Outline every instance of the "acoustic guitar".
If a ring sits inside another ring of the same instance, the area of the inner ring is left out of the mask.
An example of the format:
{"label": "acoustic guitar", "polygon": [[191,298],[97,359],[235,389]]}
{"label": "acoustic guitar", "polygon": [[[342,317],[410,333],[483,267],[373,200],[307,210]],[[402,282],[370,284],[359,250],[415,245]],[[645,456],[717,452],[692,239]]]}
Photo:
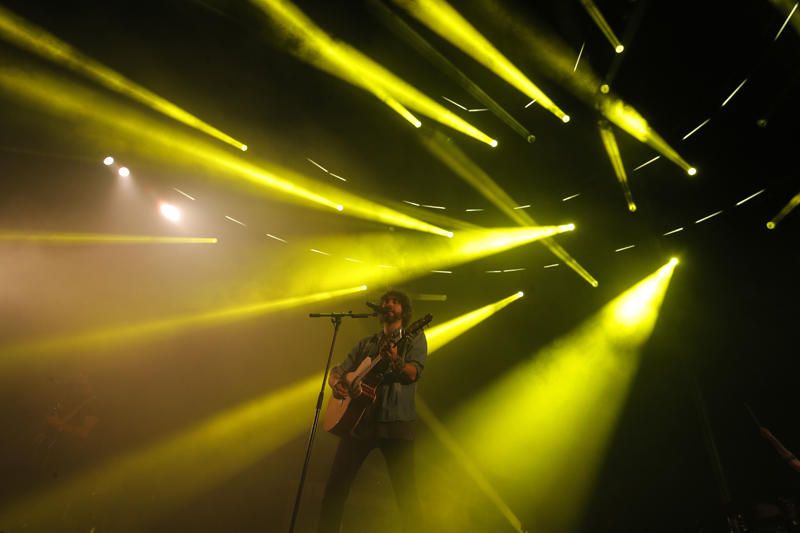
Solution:
{"label": "acoustic guitar", "polygon": [[332,396],[329,400],[323,421],[323,428],[327,431],[341,436],[354,433],[376,401],[377,389],[386,374],[390,371],[392,362],[389,353],[393,347],[404,341],[411,342],[433,319],[432,315],[428,314],[403,330],[397,330],[391,334],[382,338],[379,345],[378,353],[374,357],[366,356],[355,370],[344,375],[341,379],[345,381],[349,394],[343,398]]}

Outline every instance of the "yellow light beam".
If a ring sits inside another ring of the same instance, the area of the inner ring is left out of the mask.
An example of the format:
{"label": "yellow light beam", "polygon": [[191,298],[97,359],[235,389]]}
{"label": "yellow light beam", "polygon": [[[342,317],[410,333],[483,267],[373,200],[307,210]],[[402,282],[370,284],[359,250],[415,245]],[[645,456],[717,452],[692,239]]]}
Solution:
{"label": "yellow light beam", "polygon": [[521,363],[477,396],[447,423],[448,428],[480,470],[493,478],[502,480],[504,489],[513,498],[523,498],[537,523],[529,525],[532,530],[571,531],[580,517],[575,511],[582,509],[599,467],[638,366],[640,350],[652,333],[677,260],[673,259],[657,271],[618,296],[580,326]]}
{"label": "yellow light beam", "polygon": [[299,435],[309,426],[309,420],[305,415],[311,410],[322,379],[321,373],[269,393],[216,415],[139,450],[135,450],[107,461],[48,490],[37,491],[0,508],[0,522],[10,531],[63,531],[64,508],[69,506],[72,519],[90,525],[99,507],[109,515],[124,513],[127,527],[142,531],[147,529],[148,521],[163,513],[176,509],[216,485],[251,467],[261,459]]}
{"label": "yellow light beam", "polygon": [[775,228],[781,221],[785,217],[800,204],[800,193],[798,193],[782,208],[778,214],[774,217],[766,224],[767,228],[771,230]]}
{"label": "yellow light beam", "polygon": [[651,128],[646,120],[632,107],[628,105],[618,97],[610,95],[600,95],[597,105],[604,117],[641,142],[646,144],[687,172],[691,177],[697,173],[696,169],[686,161],[656,132]]}
{"label": "yellow light beam", "polygon": [[133,99],[175,120],[244,151],[248,149],[246,145],[206,123],[170,102],[128,79],[116,72],[83,54],[58,38],[0,6],[0,36],[22,48],[84,75],[110,89]]}
{"label": "yellow light beam", "polygon": [[429,28],[459,48],[543,107],[565,122],[569,122],[569,116],[560,109],[556,104],[501,53],[475,28],[444,0],[395,0],[396,3],[405,9]]}
{"label": "yellow light beam", "polygon": [[202,165],[224,176],[231,176],[257,187],[279,193],[285,198],[313,207],[342,211],[350,216],[443,236],[450,236],[450,231],[424,222],[372,201],[367,200],[278,166],[265,163],[256,164],[183,133],[164,127],[159,123],[132,110],[119,106],[96,92],[54,76],[37,72],[32,68],[0,67],[0,87],[15,96],[60,117],[66,116],[94,126],[105,135],[110,130],[131,140],[131,149],[141,150],[147,158],[156,155],[172,162],[180,162],[192,165]]}
{"label": "yellow light beam", "polygon": [[100,328],[80,333],[26,342],[0,347],[0,368],[4,369],[7,365],[19,363],[28,365],[32,364],[31,356],[44,354],[65,353],[77,351],[98,350],[136,341],[144,341],[159,336],[174,334],[191,328],[249,319],[271,312],[288,309],[352,294],[368,290],[365,285],[274,300],[264,301],[210,311],[191,313],[143,322]]}
{"label": "yellow light beam", "polygon": [[521,533],[525,531],[520,520],[485,476],[476,466],[474,462],[447,430],[445,426],[439,421],[425,401],[421,397],[417,397],[416,402],[417,412],[420,418],[464,470],[507,521],[513,530]]}
{"label": "yellow light beam", "polygon": [[456,82],[469,94],[528,142],[531,143],[535,141],[535,136],[483,90],[471,79],[435,48],[409,25],[393,12],[381,0],[371,0],[368,4],[384,23],[397,35],[407,42],[434,65]]}
{"label": "yellow light beam", "polygon": [[514,294],[496,302],[489,304],[426,330],[426,337],[428,344],[428,353],[429,355],[436,351],[454,339],[485,320],[499,311],[511,303],[523,297],[523,292],[518,292]]}
{"label": "yellow light beam", "polygon": [[158,236],[124,235],[81,233],[35,232],[24,232],[0,230],[0,241],[49,243],[56,244],[214,244],[218,242],[217,238],[199,237],[180,237]]}
{"label": "yellow light beam", "polygon": [[[490,176],[443,134],[438,131],[431,134],[421,136],[422,143],[429,151],[456,174],[465,181],[512,220],[522,226],[536,226],[537,222],[523,209],[513,209],[520,204],[515,202]],[[599,282],[564,249],[552,239],[548,238],[541,241],[549,250],[594,287],[598,287]]]}
{"label": "yellow light beam", "polygon": [[598,125],[600,134],[603,144],[613,168],[615,174],[622,188],[628,208],[629,212],[635,212],[637,208],[634,202],[628,181],[627,176],[615,136],[609,124],[605,121],[601,121]]}
{"label": "yellow light beam", "polygon": [[624,51],[624,47],[617,37],[593,0],[581,0],[582,4],[590,16],[609,42],[616,53],[621,53]]}
{"label": "yellow light beam", "polygon": [[[434,270],[441,270],[489,256],[573,229],[573,225],[554,226],[517,227],[459,231],[450,240],[422,234],[384,233],[311,239],[286,252],[291,254],[284,260],[294,267],[283,285],[290,293],[305,290],[324,290],[359,283],[375,286],[392,285],[427,274]],[[403,250],[388,259],[386,250]],[[325,255],[309,252],[311,248],[325,252]]]}
{"label": "yellow light beam", "polygon": [[[288,35],[287,44],[293,48],[292,52],[301,59],[347,82],[371,92],[386,103],[387,96],[402,105],[491,146],[496,146],[498,142],[428,97],[393,73],[360,52],[346,44],[329,36],[292,3],[287,0],[250,0],[254,5],[259,8],[274,21],[276,25]],[[400,112],[398,108],[392,107],[395,111]]]}
{"label": "yellow light beam", "polygon": [[527,59],[537,64],[538,70],[549,78],[562,86],[586,104],[596,109],[612,123],[641,142],[648,145],[692,176],[696,172],[648,123],[634,108],[612,93],[597,94],[604,82],[587,63],[578,72],[573,72],[574,60],[574,51],[545,27],[521,18],[518,13],[507,11],[500,2],[484,2],[477,5],[486,5],[485,12],[486,20],[493,23],[510,38],[514,38],[517,42],[520,50],[528,51]]}

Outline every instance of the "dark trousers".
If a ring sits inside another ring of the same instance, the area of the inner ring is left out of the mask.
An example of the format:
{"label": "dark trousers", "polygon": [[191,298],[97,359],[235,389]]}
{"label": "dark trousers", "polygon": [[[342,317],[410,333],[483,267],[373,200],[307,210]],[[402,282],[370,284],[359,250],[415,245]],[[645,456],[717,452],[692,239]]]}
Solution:
{"label": "dark trousers", "polygon": [[372,450],[376,448],[380,449],[387,463],[388,471],[399,508],[403,531],[421,531],[420,524],[421,515],[419,499],[417,494],[414,471],[413,440],[372,438],[360,439],[346,437],[340,439],[329,478],[324,493],[318,531],[322,533],[339,533],[345,503],[353,481],[363,462]]}

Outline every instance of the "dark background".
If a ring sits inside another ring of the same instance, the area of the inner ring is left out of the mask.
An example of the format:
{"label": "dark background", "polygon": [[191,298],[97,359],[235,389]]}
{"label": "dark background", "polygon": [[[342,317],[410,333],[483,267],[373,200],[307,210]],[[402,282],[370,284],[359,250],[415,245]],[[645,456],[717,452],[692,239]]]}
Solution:
{"label": "dark background", "polygon": [[[764,226],[797,192],[799,36],[791,24],[772,42],[787,13],[767,3],[619,1],[597,2],[627,47],[611,86],[700,172],[692,178],[663,159],[633,173],[632,169],[656,154],[617,129],[620,148],[639,210],[629,214],[597,132],[595,111],[538,73],[528,51],[496,24],[483,1],[457,2],[456,8],[573,117],[567,127],[504,82],[407,16],[409,22],[538,137],[529,145],[489,113],[463,113],[440,98],[441,94],[471,108],[482,107],[388,30],[359,2],[297,2],[328,33],[349,43],[501,141],[495,151],[452,130],[443,130],[542,224],[574,222],[579,230],[558,241],[601,282],[595,290],[566,267],[542,268],[558,261],[542,246],[530,245],[453,269],[453,275],[429,275],[403,284],[409,292],[447,294],[447,302],[418,302],[417,308],[441,321],[523,289],[527,297],[444,349],[456,354],[428,367],[422,391],[432,408],[444,418],[479,387],[573,327],[675,255],[681,259],[587,507],[581,510],[584,531],[723,531],[727,513],[798,494],[798,479],[760,437],[745,404],[791,449],[800,450],[797,392],[798,213],[792,213],[771,232]],[[0,95],[0,228],[8,229],[220,236],[215,249],[50,248],[3,244],[0,250],[0,336],[9,343],[280,292],[258,275],[262,268],[281,268],[266,232],[291,238],[388,229],[279,202],[163,160],[127,156],[125,143],[21,105],[5,92]],[[422,148],[413,129],[371,95],[300,61],[284,50],[265,17],[243,1],[110,2],[2,1],[3,6],[249,145],[251,154],[321,180],[330,179],[306,161],[309,157],[350,180],[341,186],[364,197],[447,206],[449,215],[490,227],[512,224]],[[3,427],[0,502],[34,494],[85,469],[322,368],[330,329],[302,317],[314,307],[178,334],[162,340],[56,360],[31,361],[3,379],[0,400]],[[254,466],[147,523],[148,531],[285,529],[306,441],[300,436]],[[527,2],[506,0],[501,4],[520,19],[543,26],[576,51],[585,43],[581,62],[603,75],[616,58],[578,1]],[[30,444],[56,404],[72,404],[91,386],[98,425],[83,441],[61,437],[48,447]],[[195,194],[191,228],[173,229],[156,214],[155,200],[184,201],[172,187]],[[324,435],[316,447],[304,528],[312,522],[334,441]],[[129,517],[96,511],[92,521],[61,523],[62,530],[126,531]],[[125,195],[101,159],[110,151],[133,169],[137,193]],[[45,65],[42,60],[0,41],[0,61]],[[370,330],[370,324],[345,324],[340,351]],[[719,105],[745,77],[749,81],[723,109]],[[373,461],[363,476],[385,483]],[[708,117],[712,121],[684,142],[680,138]],[[246,229],[223,220],[225,214],[248,222]],[[762,189],[764,193],[738,208],[734,203]],[[333,306],[360,309],[361,297]],[[720,209],[724,213],[699,225],[693,222]],[[485,270],[526,268],[499,276]],[[712,449],[717,449],[722,470],[715,470]]]}

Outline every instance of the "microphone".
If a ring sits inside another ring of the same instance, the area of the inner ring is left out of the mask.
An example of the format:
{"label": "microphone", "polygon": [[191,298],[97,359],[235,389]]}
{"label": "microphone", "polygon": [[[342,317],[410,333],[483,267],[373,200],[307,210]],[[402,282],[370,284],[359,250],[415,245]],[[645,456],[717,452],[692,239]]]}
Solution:
{"label": "microphone", "polygon": [[368,301],[367,300],[366,305],[374,311],[379,314],[385,314],[389,312],[390,311],[381,306],[377,304]]}

